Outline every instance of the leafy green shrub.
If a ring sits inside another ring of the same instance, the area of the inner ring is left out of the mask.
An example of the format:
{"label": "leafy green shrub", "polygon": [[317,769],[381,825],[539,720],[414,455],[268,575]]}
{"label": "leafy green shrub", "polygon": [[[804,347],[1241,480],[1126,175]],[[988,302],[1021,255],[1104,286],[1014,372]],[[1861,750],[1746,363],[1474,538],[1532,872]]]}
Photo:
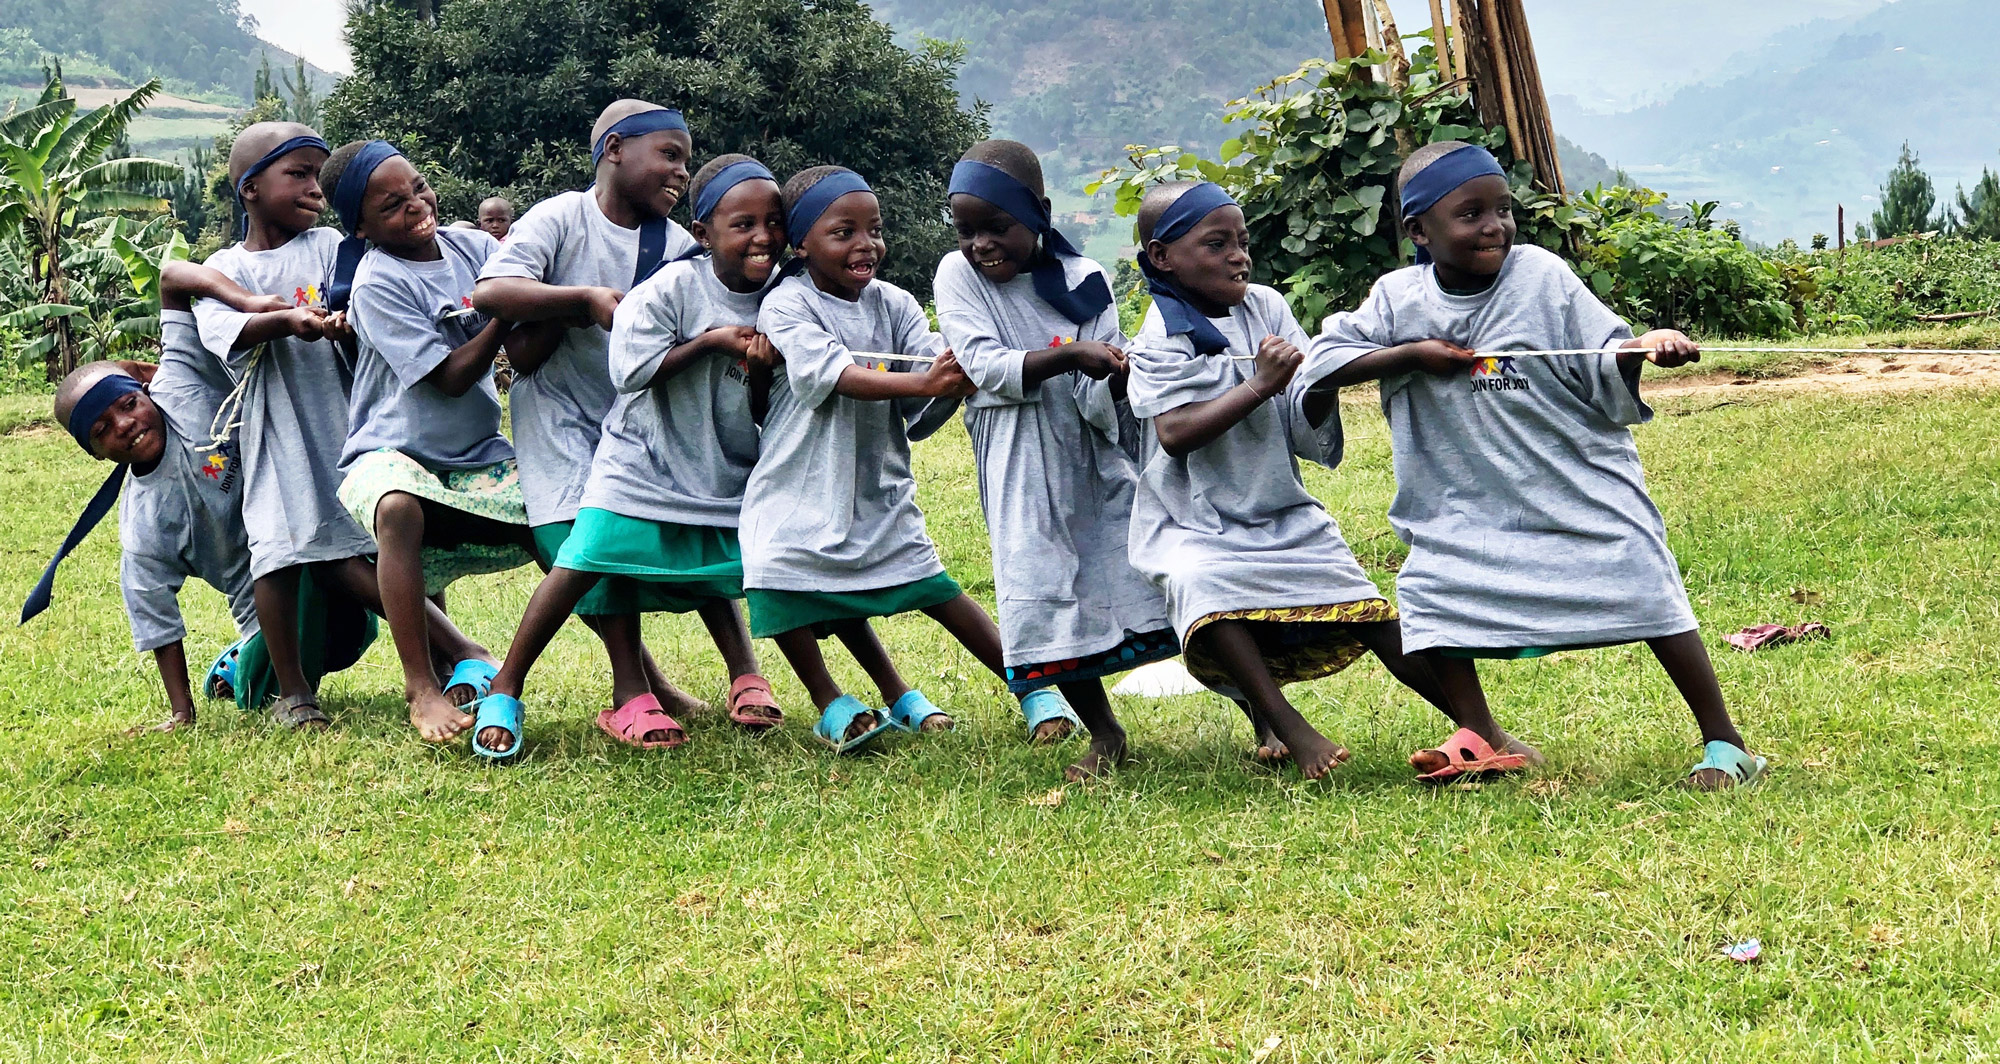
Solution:
{"label": "leafy green shrub", "polygon": [[1944,239],[1916,239],[1881,248],[1850,247],[1844,259],[1832,251],[1772,256],[1778,269],[1815,269],[1820,289],[1806,307],[1807,326],[1818,331],[1879,331],[1919,325],[1919,316],[1983,313],[2000,309],[2000,241]]}

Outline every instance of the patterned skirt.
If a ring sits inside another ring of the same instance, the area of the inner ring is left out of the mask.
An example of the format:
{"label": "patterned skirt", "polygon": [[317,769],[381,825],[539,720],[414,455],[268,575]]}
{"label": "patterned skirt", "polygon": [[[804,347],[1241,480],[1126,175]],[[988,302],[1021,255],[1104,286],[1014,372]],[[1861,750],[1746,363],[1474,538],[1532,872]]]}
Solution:
{"label": "patterned skirt", "polygon": [[1386,599],[1376,598],[1330,605],[1227,611],[1204,616],[1190,627],[1184,658],[1190,673],[1204,685],[1230,698],[1241,698],[1234,681],[1220,665],[1201,651],[1196,634],[1208,625],[1221,620],[1246,621],[1274,680],[1281,686],[1321,678],[1343,670],[1368,651],[1349,629],[1349,625],[1397,620],[1398,612]]}
{"label": "patterned skirt", "polygon": [[[339,490],[340,501],[351,516],[373,535],[376,508],[383,495],[400,491],[471,516],[527,527],[527,514],[515,460],[510,458],[486,467],[463,470],[433,470],[397,450],[384,448],[360,456],[350,468]],[[529,552],[518,546],[463,543],[452,547],[424,547],[423,563],[427,595],[436,595],[460,577],[511,570],[535,562]]]}
{"label": "patterned skirt", "polygon": [[1127,633],[1126,638],[1109,650],[1084,657],[1046,663],[1006,666],[1006,681],[1010,693],[1023,694],[1061,683],[1092,680],[1133,669],[1145,664],[1173,657],[1180,652],[1180,645],[1171,628],[1145,633]]}

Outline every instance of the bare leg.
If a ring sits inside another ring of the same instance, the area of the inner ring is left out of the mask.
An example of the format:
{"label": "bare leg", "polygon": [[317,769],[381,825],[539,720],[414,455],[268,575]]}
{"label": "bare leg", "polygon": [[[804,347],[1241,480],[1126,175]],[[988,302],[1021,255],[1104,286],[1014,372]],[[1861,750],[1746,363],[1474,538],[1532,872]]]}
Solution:
{"label": "bare leg", "polygon": [[[545,575],[532,596],[492,685],[491,692],[519,699],[523,693],[527,676],[551,640],[570,616],[575,606],[601,579],[599,574],[556,568]],[[504,732],[493,730],[494,736],[504,736]]]}
{"label": "bare leg", "polygon": [[[280,569],[256,580],[252,588],[260,627],[282,697],[312,697],[314,692],[303,671],[297,632],[300,566]],[[313,722],[307,726],[323,730],[327,726],[322,722]]]}
{"label": "bare leg", "polygon": [[638,645],[639,662],[642,673],[651,692],[671,714],[686,715],[704,711],[709,708],[705,701],[679,688],[668,679],[644,643],[640,641]]}
{"label": "bare leg", "polygon": [[[1712,663],[1698,631],[1691,631],[1647,641],[1694,715],[1704,742],[1723,741],[1747,751],[1745,741],[1729,716]],[[1698,790],[1722,790],[1735,786],[1735,780],[1720,770],[1706,769],[1689,779],[1688,786]]]}
{"label": "bare leg", "polygon": [[[962,593],[958,598],[924,611],[936,620],[991,671],[1004,680],[1006,674],[1002,640],[996,624],[979,603]],[[1041,723],[1030,736],[1030,741],[1037,744],[1055,743],[1067,738],[1074,727],[1067,719],[1058,718]]]}
{"label": "bare leg", "polygon": [[427,610],[435,606],[425,598],[422,559],[426,526],[426,512],[419,497],[403,492],[389,492],[380,498],[375,511],[374,532],[379,547],[376,565],[376,579],[382,605],[404,673],[406,699],[411,724],[427,742],[441,743],[454,739],[473,724],[473,718],[443,696],[431,665]]}
{"label": "bare leg", "polygon": [[[778,634],[774,639],[796,674],[805,686],[817,710],[822,712],[843,693],[828,671],[815,634],[809,626]],[[880,724],[880,715],[872,711],[856,715],[843,734],[843,739],[850,740],[860,737]],[[847,635],[843,632],[842,637],[845,643]]]}
{"label": "bare leg", "polygon": [[1271,763],[1289,759],[1290,750],[1249,702],[1235,699],[1235,703],[1252,725],[1257,744],[1251,755],[1260,762]]}
{"label": "bare leg", "polygon": [[[745,676],[759,674],[759,667],[742,609],[735,600],[716,598],[703,603],[698,612],[712,639],[723,657],[733,682]],[[744,726],[755,727],[770,727],[782,723],[783,713],[775,708],[746,702],[740,706],[729,706],[732,715],[739,713],[755,722]]]}
{"label": "bare leg", "polygon": [[1076,711],[1089,731],[1091,741],[1085,756],[1066,768],[1065,777],[1073,783],[1107,774],[1116,766],[1128,762],[1130,757],[1126,733],[1116,718],[1101,681],[1095,679],[1058,684],[1065,698]]}
{"label": "bare leg", "polygon": [[1204,653],[1225,671],[1256,712],[1288,747],[1292,759],[1307,779],[1320,779],[1349,757],[1348,751],[1325,738],[1304,719],[1284,696],[1269,670],[1250,630],[1242,621],[1224,620],[1211,623],[1194,636],[1202,642]]}
{"label": "bare leg", "polygon": [[[381,598],[376,567],[365,558],[357,557],[315,567],[333,586],[379,616],[386,616]],[[464,634],[431,600],[426,600],[425,612],[432,656],[454,662],[471,659],[493,662],[490,651]]]}
{"label": "bare leg", "polygon": [[[1402,650],[1399,622],[1385,621],[1350,625],[1350,632],[1378,658],[1393,676],[1460,726],[1479,734],[1496,751],[1521,754],[1536,766],[1545,762],[1539,751],[1512,736],[1498,725],[1479,686],[1476,671],[1467,668],[1469,676],[1455,676],[1449,692],[1440,669],[1448,669],[1444,662],[1460,662],[1470,667],[1470,660],[1450,658],[1434,653],[1407,656]],[[1412,755],[1409,763],[1422,774],[1442,769],[1450,760],[1438,750],[1424,750]]]}
{"label": "bare leg", "polygon": [[166,720],[149,729],[156,732],[168,732],[193,726],[196,721],[196,709],[190,684],[184,641],[177,641],[157,648],[152,652],[169,700],[170,714]]}
{"label": "bare leg", "polygon": [[875,684],[885,706],[891,706],[912,689],[901,677],[886,649],[867,620],[851,620],[835,623],[833,632]]}

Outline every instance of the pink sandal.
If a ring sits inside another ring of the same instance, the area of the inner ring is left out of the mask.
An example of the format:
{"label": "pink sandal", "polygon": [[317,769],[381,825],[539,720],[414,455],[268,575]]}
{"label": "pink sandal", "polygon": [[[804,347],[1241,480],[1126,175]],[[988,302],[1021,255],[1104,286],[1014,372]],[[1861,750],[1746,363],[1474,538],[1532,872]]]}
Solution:
{"label": "pink sandal", "polygon": [[[608,735],[624,744],[641,749],[672,749],[688,742],[686,730],[665,711],[656,697],[649,693],[637,697],[616,708],[601,711],[596,718],[596,725]],[[652,731],[666,731],[679,734],[679,738],[662,741],[646,741],[643,736]]]}
{"label": "pink sandal", "polygon": [[[731,685],[728,695],[729,719],[738,726],[755,731],[762,731],[775,727],[783,721],[783,715],[774,697],[768,681],[760,675],[752,673],[739,677]],[[750,712],[753,707],[765,712]]]}
{"label": "pink sandal", "polygon": [[1417,776],[1420,781],[1436,783],[1446,782],[1460,776],[1519,771],[1530,763],[1526,755],[1511,753],[1505,754],[1497,753],[1485,739],[1470,729],[1461,728],[1443,743],[1429,751],[1443,754],[1448,762],[1443,768]]}

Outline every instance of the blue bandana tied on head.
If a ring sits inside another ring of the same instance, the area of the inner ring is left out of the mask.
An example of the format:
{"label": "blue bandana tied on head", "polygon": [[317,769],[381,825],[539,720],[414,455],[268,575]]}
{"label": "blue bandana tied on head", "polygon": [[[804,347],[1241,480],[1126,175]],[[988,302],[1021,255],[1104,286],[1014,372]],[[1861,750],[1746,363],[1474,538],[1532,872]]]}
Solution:
{"label": "blue bandana tied on head", "polygon": [[356,271],[366,251],[366,240],[358,234],[367,185],[374,171],[391,158],[401,157],[401,153],[386,141],[372,140],[363,145],[344,170],[332,196],[334,207],[347,236],[338,247],[333,277],[328,289],[326,304],[329,310],[340,311],[347,308]]}
{"label": "blue bandana tied on head", "polygon": [[1081,252],[1056,228],[1042,198],[1014,177],[994,165],[974,160],[962,160],[953,167],[948,195],[966,194],[982,200],[1007,214],[1036,234],[1047,254],[1029,270],[1037,295],[1071,322],[1081,325],[1093,320],[1114,302],[1111,291],[1101,272],[1092,274],[1072,290],[1068,285],[1061,257],[1082,258]]}
{"label": "blue bandana tied on head", "polygon": [[[1401,213],[1404,223],[1427,212],[1445,197],[1471,180],[1487,176],[1506,177],[1506,173],[1494,156],[1485,149],[1474,145],[1466,145],[1445,154],[1410,179],[1401,190]],[[1425,247],[1417,246],[1415,262],[1419,265],[1430,263],[1433,258]]]}
{"label": "blue bandana tied on head", "polygon": [[[57,568],[64,559],[112,509],[122,489],[128,467],[120,464],[87,503],[79,518],[24,603],[19,622],[24,624],[49,607]],[[74,405],[65,427],[86,453],[97,457],[90,444],[91,430],[97,420],[115,403],[126,395],[144,391],[144,385],[125,373],[113,373],[99,379]]]}
{"label": "blue bandana tied on head", "polygon": [[[330,153],[331,149],[323,139],[316,135],[304,135],[287,139],[266,153],[248,167],[234,182],[234,193],[239,210],[243,209],[242,196],[245,185],[284,156],[302,148],[313,147]],[[247,236],[248,218],[246,211],[241,221],[242,232]]]}
{"label": "blue bandana tied on head", "polygon": [[[872,187],[856,172],[843,168],[828,174],[808,189],[788,211],[786,224],[788,241],[795,251],[800,250],[812,228],[834,202],[846,195],[856,192],[873,192]],[[796,275],[807,267],[804,255],[795,255],[781,271],[786,276]]]}
{"label": "blue bandana tied on head", "polygon": [[[1159,271],[1142,248],[1137,255],[1137,264],[1145,277],[1156,308],[1161,315],[1168,336],[1189,335],[1197,354],[1207,355],[1227,350],[1229,341],[1202,313],[1191,305],[1173,284],[1170,275]],[[1170,244],[1185,236],[1202,220],[1215,210],[1238,204],[1225,190],[1212,182],[1202,182],[1187,190],[1164,212],[1156,224],[1151,239]]]}
{"label": "blue bandana tied on head", "polygon": [[617,121],[596,139],[592,147],[592,166],[596,166],[601,160],[606,149],[608,138],[615,134],[627,139],[665,130],[679,130],[685,132],[689,130],[682,112],[673,109],[659,108],[635,113]]}
{"label": "blue bandana tied on head", "polygon": [[[769,180],[776,184],[775,175],[760,163],[746,159],[731,164],[723,168],[706,184],[692,207],[692,216],[695,221],[706,222],[729,191],[743,182],[753,180]],[[674,261],[689,261],[706,253],[706,249],[696,246],[683,253]]]}

